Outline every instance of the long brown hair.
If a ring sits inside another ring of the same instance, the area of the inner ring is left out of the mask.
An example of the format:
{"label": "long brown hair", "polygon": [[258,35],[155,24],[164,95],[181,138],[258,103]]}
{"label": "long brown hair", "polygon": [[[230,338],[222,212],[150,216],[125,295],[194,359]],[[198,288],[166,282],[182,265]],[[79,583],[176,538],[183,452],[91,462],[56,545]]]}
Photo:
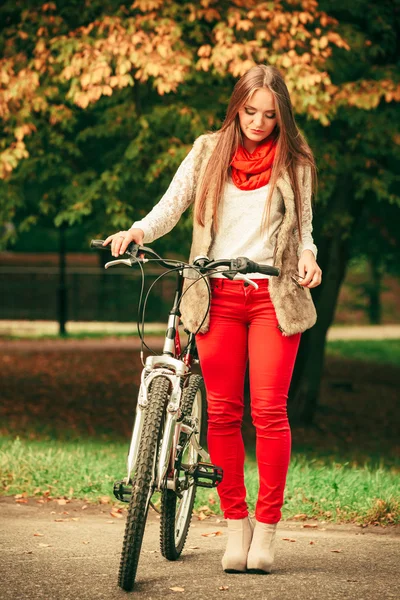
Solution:
{"label": "long brown hair", "polygon": [[268,226],[271,201],[274,188],[277,180],[284,170],[287,170],[294,194],[298,228],[301,238],[301,226],[302,204],[296,172],[296,168],[299,164],[307,165],[311,168],[312,180],[312,190],[316,188],[316,169],[313,154],[309,146],[297,127],[288,89],[280,72],[276,67],[264,65],[256,65],[247,71],[235,84],[228,107],[226,117],[221,128],[216,133],[218,137],[217,143],[208,163],[197,195],[195,207],[195,218],[199,224],[204,225],[205,208],[207,195],[211,191],[213,204],[213,232],[218,230],[218,207],[222,198],[223,189],[228,177],[228,170],[233,155],[237,148],[242,142],[242,135],[238,112],[246,103],[255,91],[261,88],[266,88],[271,91],[274,96],[277,121],[276,128],[277,147],[270,182],[269,192],[264,213],[263,224]]}

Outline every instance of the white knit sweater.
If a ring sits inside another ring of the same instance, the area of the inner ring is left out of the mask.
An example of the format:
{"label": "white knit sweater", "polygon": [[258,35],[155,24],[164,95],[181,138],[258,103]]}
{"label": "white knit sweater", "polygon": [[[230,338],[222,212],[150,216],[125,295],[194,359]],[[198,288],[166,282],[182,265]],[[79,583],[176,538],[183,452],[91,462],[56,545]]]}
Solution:
{"label": "white knit sweater", "polygon": [[[261,226],[269,189],[269,185],[248,191],[238,189],[229,177],[224,190],[222,201],[219,206],[218,221],[218,229],[209,252],[209,257],[215,260],[223,258],[229,259],[244,256],[261,264],[272,265],[276,238],[284,213],[284,205],[282,197],[271,206],[268,234],[261,234]],[[150,243],[169,232],[176,224],[182,214],[195,199],[193,150],[191,150],[179,167],[168,189],[161,199],[143,219],[133,223],[132,228],[141,228],[144,233],[144,243]],[[298,254],[308,249],[317,255],[317,250],[312,237],[312,205],[303,203],[302,226],[302,240]],[[264,278],[269,276],[257,273],[247,275],[252,278]],[[216,274],[211,276],[223,277]]]}

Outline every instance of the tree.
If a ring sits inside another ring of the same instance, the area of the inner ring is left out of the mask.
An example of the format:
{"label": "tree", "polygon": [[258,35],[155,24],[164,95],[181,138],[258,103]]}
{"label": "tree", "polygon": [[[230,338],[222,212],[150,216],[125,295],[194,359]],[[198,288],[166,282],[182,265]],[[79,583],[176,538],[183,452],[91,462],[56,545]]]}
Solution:
{"label": "tree", "polygon": [[[399,215],[399,176],[400,156],[398,132],[400,117],[398,106],[392,93],[383,96],[375,91],[380,84],[384,88],[389,77],[395,83],[398,70],[398,57],[399,11],[393,11],[393,3],[388,1],[378,6],[367,2],[354,3],[350,6],[343,2],[335,3],[334,13],[340,21],[339,32],[348,40],[352,50],[350,55],[339,51],[332,57],[330,75],[337,86],[350,93],[345,102],[341,102],[329,128],[322,130],[318,124],[309,122],[307,130],[313,146],[317,148],[321,184],[320,203],[316,210],[314,222],[319,255],[318,260],[323,272],[323,284],[313,292],[318,314],[317,325],[303,335],[290,393],[290,409],[292,418],[309,424],[313,420],[317,406],[324,356],[326,333],[333,320],[339,292],[350,257],[361,252],[376,262],[377,256],[384,263],[393,259],[393,254],[399,255],[399,249],[394,242],[393,224]],[[379,243],[385,237],[386,244]],[[342,91],[337,97],[342,98]]]}
{"label": "tree", "polygon": [[[4,133],[0,147],[0,197],[3,222],[14,221],[19,232],[45,216],[58,226],[66,222],[69,226],[89,220],[93,233],[126,227],[147,212],[167,187],[172,174],[197,135],[207,129],[219,128],[235,79],[256,63],[265,62],[276,65],[284,74],[302,128],[316,152],[321,172],[320,199],[315,215],[315,229],[325,281],[313,294],[320,314],[317,326],[304,336],[291,394],[291,407],[300,419],[311,421],[317,403],[326,332],[333,318],[338,294],[364,205],[376,201],[397,203],[398,141],[391,126],[398,121],[397,103],[400,99],[400,87],[396,76],[399,2],[384,0],[378,6],[366,0],[346,4],[300,0],[264,2],[253,0],[202,0],[198,2],[137,0],[129,7],[113,0],[81,3],[76,1],[47,2],[38,7],[35,1],[6,2],[0,9],[2,28],[0,33],[1,61],[0,115]],[[160,241],[160,250],[172,249],[188,253],[190,216],[184,216],[173,236]],[[9,227],[3,237],[5,243],[14,235]],[[388,139],[397,145],[392,157]],[[379,138],[378,121],[386,135]]]}

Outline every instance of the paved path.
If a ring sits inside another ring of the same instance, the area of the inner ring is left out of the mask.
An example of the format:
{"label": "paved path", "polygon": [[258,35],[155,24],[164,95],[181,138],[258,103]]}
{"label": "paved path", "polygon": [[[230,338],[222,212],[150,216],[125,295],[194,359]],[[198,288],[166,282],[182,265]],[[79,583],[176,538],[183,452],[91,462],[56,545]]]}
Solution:
{"label": "paved path", "polygon": [[[78,350],[85,351],[89,350],[104,351],[119,349],[139,350],[141,345],[140,339],[136,337],[122,338],[109,337],[101,339],[24,339],[0,339],[0,351],[4,352],[21,351],[63,351]],[[400,325],[386,325],[382,326],[334,327],[328,331],[327,340],[361,340],[384,339],[400,339]],[[149,347],[158,351],[163,347],[164,337],[160,335],[146,335],[145,340]],[[7,329],[4,321],[0,321],[0,336],[6,332],[15,331],[16,322],[6,322],[13,323],[12,329]],[[146,332],[160,331],[160,324],[151,324]],[[182,333],[181,342],[185,343],[186,335]],[[90,331],[96,331],[95,325],[99,326],[102,324],[96,323]],[[109,327],[104,330],[112,335],[112,331]],[[114,324],[117,332],[120,324]],[[132,331],[132,327],[129,323],[130,329],[125,332]]]}
{"label": "paved path", "polygon": [[[274,570],[270,575],[224,574],[220,564],[226,541],[226,525],[215,518],[201,522],[194,518],[185,549],[179,562],[167,562],[158,551],[159,521],[152,510],[146,531],[135,590],[130,597],[145,600],[159,600],[166,597],[189,598],[196,600],[211,600],[215,598],[271,600],[384,600],[398,597],[400,546],[399,528],[362,528],[350,525],[338,526],[319,523],[317,528],[304,527],[304,523],[282,522],[278,525],[277,548]],[[0,569],[1,575],[0,598],[10,600],[116,600],[129,597],[116,584],[125,517],[111,517],[109,505],[82,507],[84,503],[76,501],[60,506],[55,500],[41,505],[30,499],[28,504],[17,504],[13,498],[0,498]],[[201,534],[219,532],[217,536],[205,537]],[[172,587],[183,587],[185,592],[173,591]]]}
{"label": "paved path", "polygon": [[[388,325],[337,326],[331,327],[328,332],[327,340],[342,340],[357,339],[361,340],[372,339],[400,339],[400,324],[390,324]],[[57,335],[58,331],[58,325],[56,321],[0,320],[0,336],[11,335],[26,337],[41,335]],[[137,330],[136,323],[102,322],[77,322],[71,321],[67,323],[67,328],[70,333],[78,333],[83,332],[94,333],[99,332],[111,335],[116,334],[136,334]],[[160,333],[165,331],[165,323],[148,323],[145,327],[146,333]],[[127,342],[134,342],[134,340],[127,340]]]}

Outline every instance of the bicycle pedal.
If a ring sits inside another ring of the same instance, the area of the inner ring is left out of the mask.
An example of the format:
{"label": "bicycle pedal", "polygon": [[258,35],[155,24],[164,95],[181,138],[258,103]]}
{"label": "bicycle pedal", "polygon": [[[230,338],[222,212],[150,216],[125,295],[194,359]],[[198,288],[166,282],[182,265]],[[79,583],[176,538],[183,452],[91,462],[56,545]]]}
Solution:
{"label": "bicycle pedal", "polygon": [[199,462],[191,466],[188,470],[188,474],[193,477],[197,486],[201,487],[210,488],[215,487],[222,481],[223,475],[223,470],[221,467],[208,463],[203,462]]}
{"label": "bicycle pedal", "polygon": [[120,501],[124,502],[129,503],[131,497],[132,489],[132,483],[126,484],[125,480],[124,480],[114,482],[113,490],[114,496]]}

